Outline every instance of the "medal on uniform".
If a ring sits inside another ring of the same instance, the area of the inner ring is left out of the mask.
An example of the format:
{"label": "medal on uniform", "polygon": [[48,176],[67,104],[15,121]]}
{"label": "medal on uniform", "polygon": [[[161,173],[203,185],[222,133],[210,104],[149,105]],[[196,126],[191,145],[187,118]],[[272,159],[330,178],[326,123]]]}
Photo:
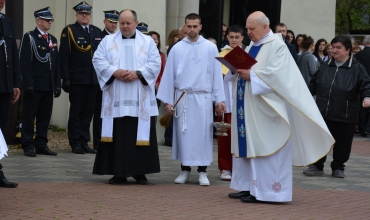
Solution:
{"label": "medal on uniform", "polygon": [[42,39],[41,38],[42,36],[40,35],[42,34],[38,34],[38,38]]}

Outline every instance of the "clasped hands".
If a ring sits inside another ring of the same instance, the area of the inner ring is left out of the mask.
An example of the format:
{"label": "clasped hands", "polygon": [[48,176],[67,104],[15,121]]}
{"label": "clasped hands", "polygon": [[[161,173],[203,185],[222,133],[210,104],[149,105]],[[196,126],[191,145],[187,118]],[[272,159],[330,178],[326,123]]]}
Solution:
{"label": "clasped hands", "polygon": [[138,77],[138,76],[135,70],[128,71],[130,70],[117,69],[113,74],[114,77],[124,82],[131,82],[139,78]]}
{"label": "clasped hands", "polygon": [[[222,115],[226,110],[226,104],[225,106],[224,102],[221,102],[217,104],[215,108],[216,112],[216,113],[218,116],[222,116]],[[174,113],[173,109],[173,105],[169,104],[167,104],[165,110],[166,110],[166,114],[169,115],[173,115]]]}

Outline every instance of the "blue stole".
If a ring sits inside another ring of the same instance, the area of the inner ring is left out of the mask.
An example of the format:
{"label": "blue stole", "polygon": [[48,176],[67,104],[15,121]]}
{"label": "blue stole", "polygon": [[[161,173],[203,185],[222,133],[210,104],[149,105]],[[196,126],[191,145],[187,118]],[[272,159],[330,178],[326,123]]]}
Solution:
{"label": "blue stole", "polygon": [[[245,98],[244,94],[245,88],[245,84],[246,80],[242,79],[244,78],[239,77],[237,87],[237,100],[236,104],[237,108],[236,114],[237,113],[238,138],[239,148],[239,156],[242,157],[247,157],[247,152],[246,133],[245,123],[244,104],[244,98]],[[262,46],[262,45],[258,46],[252,46],[248,54],[254,58],[256,58],[257,55]]]}

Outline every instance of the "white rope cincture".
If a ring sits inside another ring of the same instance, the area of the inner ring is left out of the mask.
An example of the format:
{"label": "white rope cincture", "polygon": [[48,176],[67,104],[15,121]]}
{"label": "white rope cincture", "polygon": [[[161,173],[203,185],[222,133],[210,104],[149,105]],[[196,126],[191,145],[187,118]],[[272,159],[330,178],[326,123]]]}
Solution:
{"label": "white rope cincture", "polygon": [[3,37],[1,41],[0,39],[0,48],[3,44],[4,45],[5,59],[7,64],[7,54],[6,47],[7,49],[6,43]]}
{"label": "white rope cincture", "polygon": [[[31,48],[33,49],[33,53],[34,53],[37,60],[43,63],[45,63],[49,61],[50,65],[50,71],[51,69],[51,57],[50,52],[45,55],[45,57],[41,57],[38,52],[37,49],[35,41],[33,37],[29,34],[31,44]],[[30,51],[32,52],[32,50]]]}
{"label": "white rope cincture", "polygon": [[[182,132],[185,132],[187,128],[186,127],[186,117],[187,101],[187,92],[188,91],[184,90],[185,94],[183,95],[185,96],[183,101],[183,105],[181,110],[179,114],[180,115],[176,115],[176,108],[175,111],[174,116],[175,118],[179,118],[182,114],[183,112],[184,114],[182,122],[183,123],[182,126]],[[178,90],[176,90],[175,93],[175,100],[177,100],[177,99],[176,95]]]}

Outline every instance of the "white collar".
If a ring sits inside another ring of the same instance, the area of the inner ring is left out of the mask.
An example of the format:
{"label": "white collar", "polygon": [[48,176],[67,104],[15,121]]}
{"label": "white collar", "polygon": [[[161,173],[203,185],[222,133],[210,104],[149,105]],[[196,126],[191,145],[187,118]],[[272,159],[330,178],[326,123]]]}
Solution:
{"label": "white collar", "polygon": [[86,26],[89,30],[89,25],[85,26],[81,24],[80,24],[83,28],[84,30]]}
{"label": "white collar", "polygon": [[49,34],[42,31],[37,27],[37,28],[42,35],[44,34],[48,35]]}
{"label": "white collar", "polygon": [[112,33],[108,31],[108,30],[104,28],[104,29],[109,35],[114,34],[114,32]]}
{"label": "white collar", "polygon": [[270,29],[269,33],[266,35],[260,40],[256,42],[253,42],[253,46],[259,46],[266,42],[268,36],[274,33],[270,30],[272,29]]}

